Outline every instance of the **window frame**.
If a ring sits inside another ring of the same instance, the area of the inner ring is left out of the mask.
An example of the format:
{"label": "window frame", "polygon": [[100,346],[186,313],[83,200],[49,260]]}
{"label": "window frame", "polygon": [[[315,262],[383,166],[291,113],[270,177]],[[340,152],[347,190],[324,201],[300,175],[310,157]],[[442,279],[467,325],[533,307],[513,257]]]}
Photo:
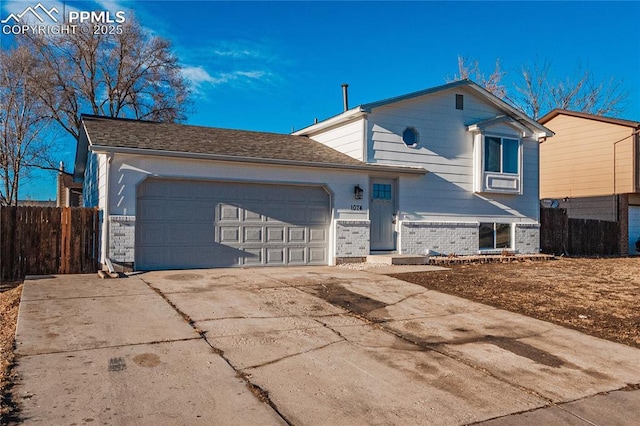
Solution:
{"label": "window frame", "polygon": [[[419,143],[420,139],[420,135],[416,128],[412,126],[408,126],[402,131],[401,138],[402,142],[408,147],[413,148],[417,147]],[[414,141],[411,145],[405,141],[405,134],[407,131],[411,131],[413,133],[414,137]]]}
{"label": "window frame", "polygon": [[[525,149],[524,144],[524,138],[522,135],[505,132],[490,132],[478,131],[474,136],[474,192],[479,193],[498,193],[516,195],[523,195],[524,153]],[[487,147],[490,142],[490,137],[500,141],[499,156],[499,165],[500,171],[487,171]],[[517,173],[509,172],[504,172],[505,168],[503,150],[503,140],[510,140],[517,141],[517,150],[513,146],[511,151],[515,151],[515,158],[511,158],[507,165],[517,165]]]}
{"label": "window frame", "polygon": [[393,188],[391,184],[383,183],[372,183],[372,200],[391,200],[392,198]]}
{"label": "window frame", "polygon": [[[513,230],[513,224],[509,223],[497,222],[480,222],[478,229],[478,248],[479,252],[483,253],[487,253],[500,251],[505,250],[513,250],[513,241],[514,237]],[[492,247],[482,247],[482,242],[481,229],[485,225],[492,225],[492,236],[493,242]],[[508,241],[506,246],[502,245],[498,246],[498,236],[501,229],[507,229],[508,233]]]}
{"label": "window frame", "polygon": [[[495,173],[503,175],[514,175],[512,176],[520,175],[521,167],[521,139],[517,137],[487,134],[483,134],[483,147],[482,151],[483,159],[483,172],[488,173]],[[493,170],[487,170],[487,151],[488,147],[487,138],[499,140],[500,150],[499,166],[500,170],[499,171]],[[505,150],[505,140],[515,142],[516,145],[515,160],[517,171],[515,172],[504,171],[505,167],[505,158],[504,154]]]}

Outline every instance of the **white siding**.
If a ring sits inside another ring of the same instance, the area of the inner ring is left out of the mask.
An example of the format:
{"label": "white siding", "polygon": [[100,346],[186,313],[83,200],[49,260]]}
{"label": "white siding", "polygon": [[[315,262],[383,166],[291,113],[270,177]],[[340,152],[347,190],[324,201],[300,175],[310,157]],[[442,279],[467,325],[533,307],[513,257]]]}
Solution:
{"label": "white siding", "polygon": [[[106,191],[107,186],[106,177],[107,155],[103,153],[88,152],[83,184],[83,207],[98,207],[99,211],[99,237],[101,241],[105,231],[105,225]],[[102,254],[106,251],[106,246],[101,244],[99,251],[99,258],[103,260]]]}
{"label": "white siding", "polygon": [[364,161],[363,154],[364,127],[365,123],[364,118],[360,118],[337,127],[330,128],[319,133],[309,135],[310,138],[324,144],[325,145],[359,160]]}
{"label": "white siding", "polygon": [[82,193],[83,197],[83,207],[97,207],[99,198],[98,189],[99,182],[98,177],[98,156],[91,152],[89,152],[87,158],[84,177]]}
{"label": "white siding", "polygon": [[[147,177],[158,177],[256,182],[285,183],[323,185],[330,191],[333,216],[329,235],[335,235],[336,220],[368,220],[368,199],[353,200],[353,188],[357,184],[364,188],[368,187],[368,174],[365,172],[310,168],[274,166],[242,163],[224,163],[212,161],[122,154],[115,154],[111,164],[109,196],[109,216],[136,216],[137,186]],[[335,242],[329,241],[329,259],[335,258]],[[362,206],[362,210],[353,211],[351,206],[356,203]]]}
{"label": "white siding", "polygon": [[106,154],[97,154],[98,168],[98,199],[98,208],[102,210],[106,208],[107,198],[107,183],[106,179],[107,167],[108,159]]}
{"label": "white siding", "polygon": [[353,202],[353,188],[357,184],[364,188],[368,187],[368,174],[364,172],[311,168],[274,166],[242,163],[224,163],[212,161],[134,155],[116,154],[112,160],[109,215],[135,215],[136,201],[136,186],[148,176],[220,180],[310,184],[325,184],[332,193],[335,219],[367,219],[368,199],[358,200],[358,204],[364,205],[362,211],[354,211],[350,209]]}
{"label": "white siding", "polygon": [[[530,139],[523,140],[523,195],[473,193],[474,162],[473,157],[473,134],[466,130],[468,126],[504,113],[473,92],[462,87],[450,90],[400,102],[374,109],[368,116],[368,161],[379,164],[420,166],[430,171],[426,176],[418,178],[400,178],[399,194],[401,219],[439,221],[472,221],[485,222],[496,221],[510,223],[538,221],[539,213],[538,186],[538,142]],[[401,137],[405,127],[414,127],[419,133],[419,142],[416,148],[408,147],[402,142]],[[499,124],[490,131],[519,137],[517,131],[509,126]],[[464,110],[455,110],[455,93],[464,94]]]}

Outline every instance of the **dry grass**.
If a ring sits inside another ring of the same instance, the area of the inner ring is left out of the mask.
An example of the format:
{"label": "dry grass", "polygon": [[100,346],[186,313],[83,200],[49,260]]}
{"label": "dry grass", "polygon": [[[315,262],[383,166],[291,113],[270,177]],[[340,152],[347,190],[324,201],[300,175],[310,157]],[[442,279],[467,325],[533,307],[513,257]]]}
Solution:
{"label": "dry grass", "polygon": [[576,259],[563,259],[551,261],[456,265],[446,272],[430,272],[396,275],[396,277],[435,290],[469,299],[575,329],[588,334],[640,348],[640,258]]}
{"label": "dry grass", "polygon": [[9,419],[14,411],[14,407],[10,399],[11,375],[11,367],[13,364],[14,357],[13,353],[15,332],[20,298],[22,290],[22,284],[16,287],[0,292],[0,419]]}

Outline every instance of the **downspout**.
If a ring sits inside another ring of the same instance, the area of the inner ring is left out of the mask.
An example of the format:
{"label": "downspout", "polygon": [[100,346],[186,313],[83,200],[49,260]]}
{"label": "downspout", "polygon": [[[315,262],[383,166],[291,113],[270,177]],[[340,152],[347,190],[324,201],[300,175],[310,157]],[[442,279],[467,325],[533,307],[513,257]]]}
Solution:
{"label": "downspout", "polygon": [[102,262],[103,269],[107,267],[109,258],[108,254],[109,246],[109,217],[110,195],[110,169],[114,153],[109,151],[107,154],[107,163],[105,173],[105,205],[103,211],[102,238],[101,251]]}
{"label": "downspout", "polygon": [[[632,143],[635,141],[640,133],[640,129],[635,129],[630,135],[619,140],[613,143],[613,195],[615,200],[616,216],[616,220],[619,225],[621,221],[620,200],[620,196],[617,192],[616,176],[616,145],[621,142],[629,138],[632,138]],[[625,252],[625,247],[619,247],[621,254]],[[627,228],[623,231],[628,234],[628,219],[627,222]],[[635,152],[636,147],[632,145],[632,152]],[[619,232],[618,237],[621,237],[620,232],[622,231],[619,227]],[[634,163],[636,159],[632,159],[632,166]],[[627,211],[628,209],[628,198],[627,200]],[[635,175],[632,179],[636,180]],[[633,186],[635,188],[635,182]],[[630,243],[627,241],[627,245]]]}
{"label": "downspout", "polygon": [[[614,195],[617,195],[616,176],[616,145],[619,143],[624,141],[629,138],[633,138],[637,139],[640,134],[640,129],[635,129],[630,135],[623,138],[613,143],[613,191]],[[632,152],[635,152],[636,147],[632,147]]]}

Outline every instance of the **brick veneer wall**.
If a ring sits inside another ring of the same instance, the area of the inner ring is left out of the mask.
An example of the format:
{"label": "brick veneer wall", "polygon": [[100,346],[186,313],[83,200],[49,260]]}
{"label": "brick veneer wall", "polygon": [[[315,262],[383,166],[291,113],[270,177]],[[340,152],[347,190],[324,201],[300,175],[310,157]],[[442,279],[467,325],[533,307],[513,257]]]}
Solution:
{"label": "brick veneer wall", "polygon": [[517,253],[528,254],[535,254],[540,252],[540,224],[515,224],[515,229],[514,233],[515,241],[514,248]]}
{"label": "brick veneer wall", "polygon": [[370,247],[370,220],[336,220],[336,237],[335,248],[336,246],[335,256],[338,261],[343,258],[364,258],[369,255]]}
{"label": "brick veneer wall", "polygon": [[109,257],[112,261],[119,262],[134,262],[135,248],[135,216],[128,216],[114,215],[109,217]]}
{"label": "brick veneer wall", "polygon": [[434,222],[412,221],[402,221],[400,228],[400,245],[402,254],[412,254],[423,255],[433,252],[443,254],[470,255],[477,254],[479,245],[479,235],[478,231],[479,225],[477,222]]}

